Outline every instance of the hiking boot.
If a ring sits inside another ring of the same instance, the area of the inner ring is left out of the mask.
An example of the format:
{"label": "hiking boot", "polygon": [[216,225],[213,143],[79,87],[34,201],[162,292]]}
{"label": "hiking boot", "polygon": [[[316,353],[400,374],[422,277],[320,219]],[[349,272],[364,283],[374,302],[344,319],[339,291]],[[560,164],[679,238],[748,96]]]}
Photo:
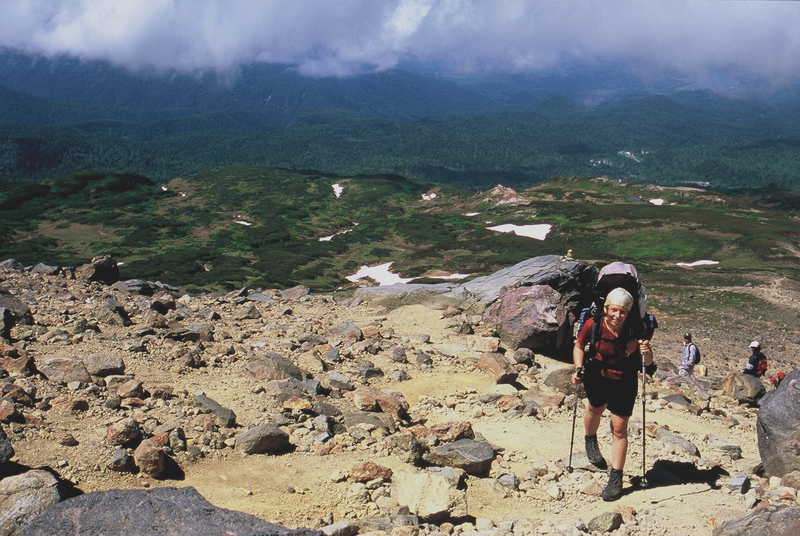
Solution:
{"label": "hiking boot", "polygon": [[622,479],[623,471],[614,469],[612,468],[609,473],[609,479],[607,485],[602,493],[602,499],[605,501],[614,501],[620,498],[622,491]]}
{"label": "hiking boot", "polygon": [[607,466],[606,461],[600,452],[596,434],[585,436],[585,449],[587,457],[591,464],[601,469],[605,469]]}

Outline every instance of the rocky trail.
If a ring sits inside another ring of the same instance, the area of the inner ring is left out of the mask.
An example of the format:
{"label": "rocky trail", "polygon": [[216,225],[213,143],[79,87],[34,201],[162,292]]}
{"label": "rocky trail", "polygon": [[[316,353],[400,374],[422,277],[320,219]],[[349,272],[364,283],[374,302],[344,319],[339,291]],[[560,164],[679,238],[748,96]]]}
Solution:
{"label": "rocky trail", "polygon": [[[600,534],[641,535],[739,534],[723,524],[772,508],[797,507],[797,485],[790,479],[764,476],[757,443],[757,404],[744,403],[727,391],[724,377],[742,366],[742,349],[755,334],[707,325],[697,332],[708,376],[699,379],[712,395],[708,401],[690,385],[665,381],[679,353],[681,335],[693,322],[658,310],[661,327],[652,339],[659,371],[647,385],[643,416],[641,401],[634,408],[622,499],[608,504],[599,497],[608,476],[590,465],[583,454],[582,398],[578,403],[571,473],[568,468],[575,398],[565,380],[570,364],[533,352],[507,351],[505,369],[497,370],[502,343],[480,317],[455,308],[435,309],[416,303],[385,310],[366,299],[310,294],[304,288],[185,297],[166,284],[142,282],[106,283],[89,281],[78,271],[23,269],[7,262],[0,267],[0,308],[27,308],[33,322],[14,322],[0,345],[0,364],[7,372],[0,401],[0,419],[13,455],[0,466],[0,532],[20,535],[37,510],[19,515],[20,477],[41,471],[55,480],[43,486],[59,493],[40,500],[41,512],[66,498],[98,491],[193,487],[214,506],[248,514],[290,528],[320,529],[330,536],[374,533],[400,536],[424,534],[507,536]],[[774,345],[777,366],[789,373],[800,339],[765,322],[758,336]],[[769,292],[786,304],[793,285],[764,284],[748,289],[766,299]],[[601,448],[608,458],[611,440],[606,417],[599,433]],[[456,452],[444,448],[455,443],[464,447]],[[645,469],[648,487],[640,485]]]}

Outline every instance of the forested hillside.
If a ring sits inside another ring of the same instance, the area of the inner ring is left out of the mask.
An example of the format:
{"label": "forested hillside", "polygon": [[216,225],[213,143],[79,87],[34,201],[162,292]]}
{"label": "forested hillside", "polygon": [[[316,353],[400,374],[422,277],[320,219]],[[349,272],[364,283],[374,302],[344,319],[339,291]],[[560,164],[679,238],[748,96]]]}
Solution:
{"label": "forested hillside", "polygon": [[309,79],[284,66],[247,67],[229,79],[217,75],[195,76],[129,72],[98,62],[34,59],[6,52],[0,56],[0,145],[0,180],[29,181],[52,178],[85,169],[142,174],[158,182],[227,165],[258,165],[321,170],[341,174],[397,174],[478,191],[501,183],[520,189],[558,175],[591,177],[601,175],[641,184],[706,184],[715,190],[800,186],[800,109],[796,92],[773,93],[759,99],[743,91],[726,94],[684,90],[679,86],[642,87],[611,72],[594,73],[594,84],[575,75],[556,77],[497,77],[446,79],[399,70],[344,79]]}

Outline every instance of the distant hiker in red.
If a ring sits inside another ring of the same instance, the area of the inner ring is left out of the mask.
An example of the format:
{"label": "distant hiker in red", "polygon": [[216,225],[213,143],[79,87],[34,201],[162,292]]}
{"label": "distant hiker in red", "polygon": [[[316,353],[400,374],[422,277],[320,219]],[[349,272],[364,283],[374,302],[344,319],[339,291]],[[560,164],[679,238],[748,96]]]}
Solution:
{"label": "distant hiker in red", "polygon": [[750,344],[750,349],[752,353],[742,373],[758,377],[763,377],[767,370],[767,358],[761,351],[761,344],[757,341],[752,341]]}
{"label": "distant hiker in red", "polygon": [[638,373],[644,356],[646,366],[653,364],[653,356],[649,340],[637,340],[626,335],[625,324],[634,303],[634,297],[623,288],[614,288],[606,297],[599,329],[595,331],[595,321],[593,317],[586,321],[578,333],[573,352],[575,371],[572,377],[573,384],[584,383],[588,404],[584,419],[586,454],[592,464],[603,469],[607,466],[597,443],[597,433],[605,408],[609,409],[613,437],[612,442],[611,467],[608,484],[602,493],[603,500],[610,501],[616,500],[622,495],[622,476],[628,448],[628,422],[633,410],[637,394]]}
{"label": "distant hiker in red", "polygon": [[785,377],[785,373],[781,371],[780,371],[774,376],[770,377],[769,381],[776,390]]}

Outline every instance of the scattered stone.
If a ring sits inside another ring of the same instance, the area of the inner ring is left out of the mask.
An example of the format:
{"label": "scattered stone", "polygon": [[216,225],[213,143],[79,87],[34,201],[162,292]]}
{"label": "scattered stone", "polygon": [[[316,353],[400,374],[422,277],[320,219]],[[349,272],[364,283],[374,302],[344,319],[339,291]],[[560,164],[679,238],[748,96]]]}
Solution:
{"label": "scattered stone", "polygon": [[273,454],[284,452],[289,449],[291,445],[288,434],[272,423],[265,423],[248,429],[237,436],[235,445],[237,449],[242,451],[247,454],[262,454],[266,453]]}

